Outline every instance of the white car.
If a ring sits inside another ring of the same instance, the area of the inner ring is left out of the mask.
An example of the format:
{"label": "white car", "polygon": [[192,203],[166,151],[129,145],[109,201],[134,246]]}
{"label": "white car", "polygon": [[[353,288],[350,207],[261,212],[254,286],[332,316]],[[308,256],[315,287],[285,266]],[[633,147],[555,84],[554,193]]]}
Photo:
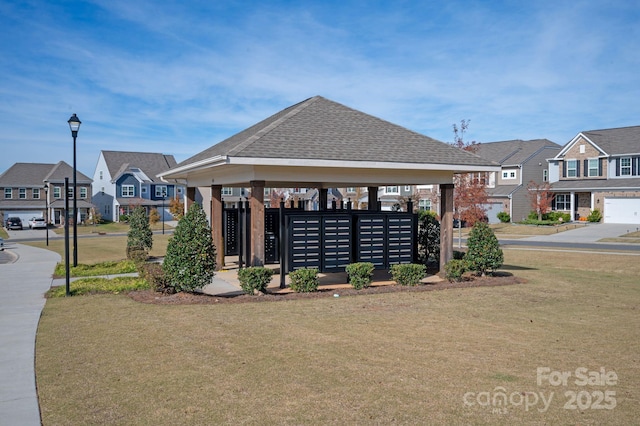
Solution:
{"label": "white car", "polygon": [[41,217],[33,217],[29,222],[29,228],[32,229],[38,229],[36,228],[42,229],[46,229],[47,225],[45,219]]}

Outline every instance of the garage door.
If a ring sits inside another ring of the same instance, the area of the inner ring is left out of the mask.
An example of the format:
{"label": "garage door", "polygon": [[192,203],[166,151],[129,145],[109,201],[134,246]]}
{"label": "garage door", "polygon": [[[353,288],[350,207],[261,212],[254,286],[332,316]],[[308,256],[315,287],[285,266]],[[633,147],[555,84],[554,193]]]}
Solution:
{"label": "garage door", "polygon": [[497,202],[499,203],[488,203],[484,205],[489,224],[493,224],[500,223],[500,219],[498,219],[497,214],[504,210],[501,202]]}
{"label": "garage door", "polygon": [[607,223],[636,224],[640,224],[640,198],[604,198],[604,222]]}
{"label": "garage door", "polygon": [[22,221],[23,227],[28,229],[28,222],[31,218],[36,217],[43,217],[43,211],[5,211],[4,214],[5,219],[11,217],[19,217]]}

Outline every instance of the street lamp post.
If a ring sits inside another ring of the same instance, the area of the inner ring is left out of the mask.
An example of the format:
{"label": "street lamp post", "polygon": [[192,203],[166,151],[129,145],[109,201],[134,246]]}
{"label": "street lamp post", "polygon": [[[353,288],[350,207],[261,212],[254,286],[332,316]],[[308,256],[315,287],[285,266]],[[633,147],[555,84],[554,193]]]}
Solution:
{"label": "street lamp post", "polygon": [[162,233],[164,236],[165,232],[165,208],[166,192],[166,188],[163,188],[162,191]]}
{"label": "street lamp post", "polygon": [[77,134],[81,124],[81,122],[75,113],[70,118],[68,122],[73,138],[73,213],[74,217],[73,224],[73,263],[74,267],[77,266],[77,219],[78,215],[77,210],[77,182],[76,151],[76,142]]}
{"label": "street lamp post", "polygon": [[48,186],[46,185],[44,186],[45,196],[45,216],[44,214],[45,220],[45,228],[46,242],[46,246],[49,246],[48,227],[49,220],[48,203]]}

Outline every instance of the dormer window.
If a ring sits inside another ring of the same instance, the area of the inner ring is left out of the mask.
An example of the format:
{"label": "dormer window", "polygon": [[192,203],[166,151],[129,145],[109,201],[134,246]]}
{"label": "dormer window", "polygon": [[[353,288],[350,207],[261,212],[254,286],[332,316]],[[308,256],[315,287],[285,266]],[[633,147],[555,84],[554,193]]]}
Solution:
{"label": "dormer window", "polygon": [[134,185],[122,185],[122,187],[121,191],[122,197],[134,197],[135,195],[135,189]]}

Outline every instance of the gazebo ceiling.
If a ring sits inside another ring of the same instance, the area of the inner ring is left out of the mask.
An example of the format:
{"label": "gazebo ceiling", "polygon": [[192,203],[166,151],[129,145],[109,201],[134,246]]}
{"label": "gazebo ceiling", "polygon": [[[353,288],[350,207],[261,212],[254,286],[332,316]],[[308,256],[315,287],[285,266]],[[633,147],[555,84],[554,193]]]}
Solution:
{"label": "gazebo ceiling", "polygon": [[463,172],[499,171],[499,165],[436,140],[321,97],[317,96],[285,109],[192,157],[158,176],[167,181],[186,181],[188,186],[208,186],[212,184],[227,186],[248,186],[250,181],[264,181],[267,187],[303,186],[321,188],[348,186],[382,186],[390,184],[438,184],[451,183],[454,173]]}

